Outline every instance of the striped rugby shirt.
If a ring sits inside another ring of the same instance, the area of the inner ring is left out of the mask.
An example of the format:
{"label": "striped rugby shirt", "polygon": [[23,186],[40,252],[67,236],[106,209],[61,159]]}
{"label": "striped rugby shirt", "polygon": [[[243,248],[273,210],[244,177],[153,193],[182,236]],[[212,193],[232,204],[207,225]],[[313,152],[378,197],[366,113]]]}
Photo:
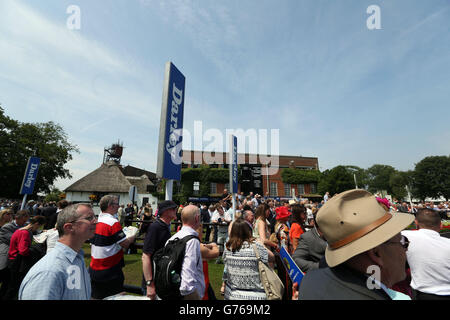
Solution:
{"label": "striped rugby shirt", "polygon": [[118,220],[112,215],[108,213],[101,213],[99,216],[94,237],[91,243],[91,259],[89,271],[92,280],[97,281],[107,281],[118,277],[122,275],[122,267],[124,266],[123,255],[123,249],[119,244],[127,239]]}

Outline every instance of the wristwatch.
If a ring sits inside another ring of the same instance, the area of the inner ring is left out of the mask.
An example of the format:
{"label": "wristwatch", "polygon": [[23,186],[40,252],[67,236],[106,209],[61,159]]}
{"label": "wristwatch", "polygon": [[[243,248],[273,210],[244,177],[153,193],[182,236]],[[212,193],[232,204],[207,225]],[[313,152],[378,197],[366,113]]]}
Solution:
{"label": "wristwatch", "polygon": [[146,286],[150,286],[153,281],[153,279],[149,280],[146,281]]}

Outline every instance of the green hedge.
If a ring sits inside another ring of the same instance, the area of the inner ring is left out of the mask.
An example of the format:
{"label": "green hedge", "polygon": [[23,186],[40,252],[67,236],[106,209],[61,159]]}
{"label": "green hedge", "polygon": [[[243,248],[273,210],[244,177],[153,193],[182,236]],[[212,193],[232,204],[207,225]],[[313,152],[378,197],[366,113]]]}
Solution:
{"label": "green hedge", "polygon": [[320,179],[321,173],[317,170],[294,169],[292,168],[287,168],[283,169],[281,175],[283,183],[296,184],[318,183]]}

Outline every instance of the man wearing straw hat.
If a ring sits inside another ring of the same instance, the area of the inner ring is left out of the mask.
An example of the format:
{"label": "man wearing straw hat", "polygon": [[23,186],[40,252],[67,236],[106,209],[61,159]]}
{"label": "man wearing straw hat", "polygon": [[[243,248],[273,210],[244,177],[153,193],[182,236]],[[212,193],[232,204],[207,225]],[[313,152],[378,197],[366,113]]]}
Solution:
{"label": "man wearing straw hat", "polygon": [[361,300],[372,299],[376,300],[403,299],[408,297],[388,288],[406,278],[406,251],[409,241],[399,233],[413,222],[414,216],[409,214],[399,213],[392,215],[383,208],[372,194],[364,190],[357,189],[346,191],[336,195],[327,201],[317,214],[316,220],[327,241],[325,256],[328,267],[308,272],[304,277],[299,287],[299,300]]}

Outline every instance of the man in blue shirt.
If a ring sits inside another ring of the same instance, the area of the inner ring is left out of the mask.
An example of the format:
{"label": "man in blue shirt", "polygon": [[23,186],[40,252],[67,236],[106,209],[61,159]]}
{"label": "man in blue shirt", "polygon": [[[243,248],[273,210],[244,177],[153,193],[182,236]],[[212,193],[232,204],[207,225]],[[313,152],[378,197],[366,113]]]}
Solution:
{"label": "man in blue shirt", "polygon": [[91,284],[90,277],[84,262],[84,254],[82,247],[86,240],[90,239],[94,236],[97,220],[90,204],[85,204],[81,203],[69,206],[59,213],[56,226],[60,237],[54,249],[47,254],[32,267],[23,280],[19,290],[19,300],[87,300],[91,299]]}

